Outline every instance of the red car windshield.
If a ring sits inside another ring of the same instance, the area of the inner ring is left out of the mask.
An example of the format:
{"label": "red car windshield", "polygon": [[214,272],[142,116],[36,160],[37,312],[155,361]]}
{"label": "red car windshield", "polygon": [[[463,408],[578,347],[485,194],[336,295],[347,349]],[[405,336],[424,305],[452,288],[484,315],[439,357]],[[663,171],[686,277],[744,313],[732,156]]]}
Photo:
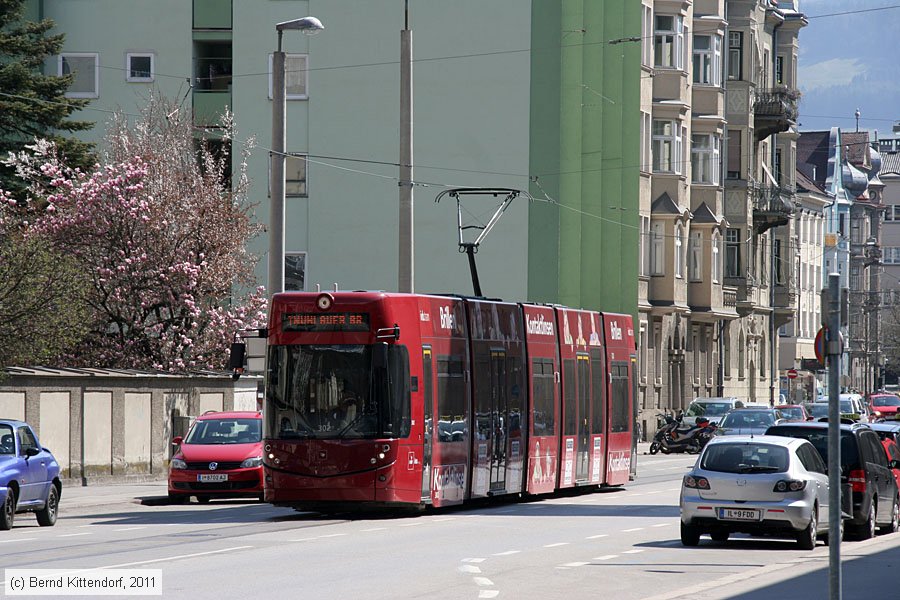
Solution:
{"label": "red car windshield", "polygon": [[213,445],[232,444],[257,443],[261,441],[261,419],[205,419],[196,421],[184,441],[185,444]]}
{"label": "red car windshield", "polygon": [[873,396],[872,399],[873,406],[878,407],[900,407],[900,397],[893,395],[885,395],[881,396]]}

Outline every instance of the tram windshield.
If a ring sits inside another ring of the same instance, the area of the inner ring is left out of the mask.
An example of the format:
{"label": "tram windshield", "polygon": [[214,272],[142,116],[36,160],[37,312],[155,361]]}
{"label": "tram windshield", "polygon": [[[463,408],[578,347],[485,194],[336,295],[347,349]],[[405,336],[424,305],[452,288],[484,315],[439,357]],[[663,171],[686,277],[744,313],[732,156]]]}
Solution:
{"label": "tram windshield", "polygon": [[266,437],[270,439],[342,439],[407,437],[410,429],[410,409],[409,362],[407,349],[400,345],[375,346],[359,345],[288,345],[269,347],[269,366],[265,411],[267,428]]}

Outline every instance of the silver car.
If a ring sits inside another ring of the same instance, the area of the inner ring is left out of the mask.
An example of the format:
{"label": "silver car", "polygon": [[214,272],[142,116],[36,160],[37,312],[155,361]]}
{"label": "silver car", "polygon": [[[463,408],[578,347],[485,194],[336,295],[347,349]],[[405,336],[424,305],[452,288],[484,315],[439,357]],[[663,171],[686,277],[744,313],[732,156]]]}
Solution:
{"label": "silver car", "polygon": [[824,461],[811,443],[801,439],[762,435],[758,436],[730,436],[713,438],[706,446],[691,471],[684,477],[680,496],[681,540],[684,546],[697,546],[701,535],[708,534],[714,541],[725,542],[731,533],[794,538],[801,549],[814,549],[819,532],[827,535],[829,507],[829,484]]}

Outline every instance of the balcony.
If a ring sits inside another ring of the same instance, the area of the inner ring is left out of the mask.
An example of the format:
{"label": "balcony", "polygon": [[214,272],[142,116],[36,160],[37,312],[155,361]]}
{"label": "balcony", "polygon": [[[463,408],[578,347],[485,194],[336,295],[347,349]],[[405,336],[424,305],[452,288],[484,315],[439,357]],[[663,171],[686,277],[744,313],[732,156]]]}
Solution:
{"label": "balcony", "polygon": [[783,87],[773,88],[756,92],[754,104],[754,123],[756,140],[760,141],[774,134],[787,131],[796,123],[798,116],[798,109],[799,91]]}
{"label": "balcony", "polygon": [[[759,286],[755,278],[748,274],[744,276],[725,276],[725,285],[734,289],[734,306],[738,315],[742,317],[751,313],[754,309],[754,307],[760,304],[758,298]],[[729,299],[726,297],[726,307]]]}
{"label": "balcony", "polygon": [[774,227],[788,224],[795,211],[794,192],[788,189],[777,186],[754,186],[751,190],[752,197],[754,230],[758,235]]}

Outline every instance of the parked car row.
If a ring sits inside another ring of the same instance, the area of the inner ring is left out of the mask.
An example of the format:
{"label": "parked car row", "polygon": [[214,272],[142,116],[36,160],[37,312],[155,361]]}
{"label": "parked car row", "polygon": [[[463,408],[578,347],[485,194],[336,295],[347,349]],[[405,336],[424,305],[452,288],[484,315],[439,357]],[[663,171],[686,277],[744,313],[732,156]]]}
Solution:
{"label": "parked car row", "polygon": [[[828,542],[829,498],[827,422],[783,421],[771,426],[761,435],[720,436],[710,441],[691,470],[683,479],[680,501],[682,543],[687,546],[697,545],[702,535],[707,534],[716,542],[725,542],[732,533],[794,538],[801,549],[813,549],[819,536]],[[842,513],[840,533],[842,538],[845,525],[849,534],[859,539],[870,539],[878,532],[893,533],[900,529],[900,423],[844,424],[840,425],[840,454]]]}

